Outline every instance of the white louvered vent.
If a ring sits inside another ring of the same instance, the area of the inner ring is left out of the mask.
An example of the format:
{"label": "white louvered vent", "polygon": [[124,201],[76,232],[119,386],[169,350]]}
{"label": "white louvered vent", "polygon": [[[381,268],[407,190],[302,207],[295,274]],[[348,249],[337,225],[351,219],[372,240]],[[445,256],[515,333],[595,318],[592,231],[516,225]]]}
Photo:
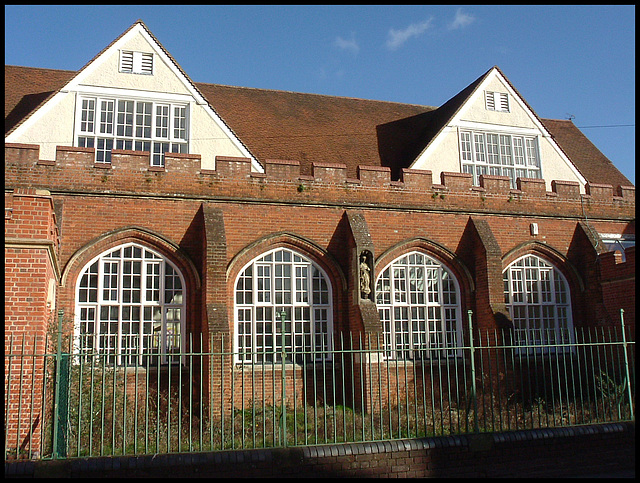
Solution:
{"label": "white louvered vent", "polygon": [[486,109],[495,111],[504,112],[509,112],[509,100],[508,93],[496,92],[490,91],[486,91],[485,93]]}
{"label": "white louvered vent", "polygon": [[133,72],[133,51],[121,51],[120,64],[120,72]]}
{"label": "white louvered vent", "polygon": [[151,75],[153,74],[153,53],[130,51],[121,51],[120,62],[120,72]]}

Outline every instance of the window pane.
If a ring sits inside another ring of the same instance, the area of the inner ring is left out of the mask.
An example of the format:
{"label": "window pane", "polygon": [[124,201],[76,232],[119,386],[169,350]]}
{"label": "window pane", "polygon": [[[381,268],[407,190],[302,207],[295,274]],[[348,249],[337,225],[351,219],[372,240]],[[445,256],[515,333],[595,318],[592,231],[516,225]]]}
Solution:
{"label": "window pane", "polygon": [[[321,360],[331,357],[325,350],[331,348],[331,318],[332,312],[329,282],[324,273],[308,259],[300,254],[287,249],[278,249],[257,258],[242,271],[235,284],[236,321],[237,327],[236,345],[240,353],[238,362],[271,362],[280,360],[283,343],[289,360]],[[253,353],[241,353],[245,346],[252,340]]]}
{"label": "window pane", "polygon": [[[517,336],[519,345],[532,344],[537,345],[558,343],[557,334],[565,334],[571,338],[571,327],[568,287],[561,273],[549,263],[534,255],[528,255],[511,264],[504,272],[505,290],[505,303],[513,321]],[[552,346],[544,349],[548,351],[562,349]],[[564,342],[569,342],[570,338],[565,338]]]}
{"label": "window pane", "polygon": [[485,139],[484,134],[480,133],[474,133],[474,142],[476,161],[482,163],[486,162],[485,151]]}
{"label": "window pane", "polygon": [[156,105],[156,131],[155,135],[159,138],[168,138],[169,134],[169,105]]}
{"label": "window pane", "polygon": [[82,99],[81,117],[80,126],[80,131],[85,132],[94,133],[95,108],[95,99]]}
{"label": "window pane", "polygon": [[487,134],[487,145],[488,163],[497,165],[500,164],[499,142],[499,138],[497,134]]}
{"label": "window pane", "polygon": [[461,152],[461,156],[463,161],[468,161],[468,162],[472,161],[471,134],[467,132],[461,132],[460,135]]}
{"label": "window pane", "polygon": [[136,137],[141,138],[151,138],[152,110],[152,103],[148,102],[137,102],[136,109]]}
{"label": "window pane", "polygon": [[101,100],[100,119],[100,134],[113,134],[114,109],[115,103],[111,100]]}
{"label": "window pane", "polygon": [[[440,357],[455,356],[459,354],[458,345],[460,325],[460,310],[458,306],[459,296],[455,278],[441,263],[419,252],[413,252],[397,259],[384,269],[376,281],[376,301],[384,332],[385,350],[385,357],[404,359],[420,359],[426,357]],[[450,349],[446,352],[430,351],[426,349],[439,347]],[[393,287],[394,297],[389,296],[390,287]]]}
{"label": "window pane", "polygon": [[174,107],[174,138],[179,139],[186,140],[186,107]]}
{"label": "window pane", "polygon": [[[79,315],[78,335],[87,334],[80,347],[93,347],[98,351],[109,354],[109,364],[145,364],[150,353],[154,351],[153,361],[167,363],[167,357],[156,358],[159,350],[177,350],[180,346],[181,326],[184,314],[183,285],[179,272],[162,257],[141,246],[134,244],[126,244],[106,252],[83,270],[79,279],[76,311]],[[166,300],[161,297],[163,286]]]}
{"label": "window pane", "polygon": [[129,137],[133,136],[133,124],[134,118],[133,114],[134,110],[134,101],[119,100],[118,105],[117,122],[116,131],[118,136],[125,136]]}
{"label": "window pane", "polygon": [[500,157],[502,165],[509,166],[513,165],[512,149],[511,144],[511,135],[500,135]]}

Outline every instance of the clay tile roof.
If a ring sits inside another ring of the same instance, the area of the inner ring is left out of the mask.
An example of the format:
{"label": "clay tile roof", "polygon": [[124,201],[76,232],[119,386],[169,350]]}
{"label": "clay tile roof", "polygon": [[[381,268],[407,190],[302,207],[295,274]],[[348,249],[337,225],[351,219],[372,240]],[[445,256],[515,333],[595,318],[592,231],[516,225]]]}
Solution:
{"label": "clay tile roof", "polygon": [[5,66],[5,134],[7,133],[34,111],[59,89],[67,83],[77,72],[71,71],[25,67]]}
{"label": "clay tile roof", "polygon": [[555,140],[586,180],[592,183],[599,183],[610,184],[615,188],[619,186],[634,186],[613,164],[570,120],[540,119]]}
{"label": "clay tile roof", "polygon": [[216,111],[232,128],[259,160],[274,159],[286,159],[300,162],[302,174],[311,174],[312,163],[340,163],[347,165],[347,176],[356,177],[358,165],[382,165],[377,127],[385,124],[432,110],[432,107],[339,97],[249,88],[243,88],[211,84],[195,83],[199,90],[205,96]]}

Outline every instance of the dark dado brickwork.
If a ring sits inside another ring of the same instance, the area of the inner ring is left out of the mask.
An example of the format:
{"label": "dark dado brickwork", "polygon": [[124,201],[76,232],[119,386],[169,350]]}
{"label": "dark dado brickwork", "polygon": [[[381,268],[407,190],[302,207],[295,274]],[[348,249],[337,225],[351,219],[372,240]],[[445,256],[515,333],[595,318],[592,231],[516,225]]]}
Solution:
{"label": "dark dado brickwork", "polygon": [[5,463],[5,477],[160,477],[170,475],[174,477],[484,477],[562,477],[628,473],[635,472],[635,423],[615,423],[577,427],[521,431],[392,441],[288,448],[230,451],[210,453],[112,457],[58,461],[37,461]]}

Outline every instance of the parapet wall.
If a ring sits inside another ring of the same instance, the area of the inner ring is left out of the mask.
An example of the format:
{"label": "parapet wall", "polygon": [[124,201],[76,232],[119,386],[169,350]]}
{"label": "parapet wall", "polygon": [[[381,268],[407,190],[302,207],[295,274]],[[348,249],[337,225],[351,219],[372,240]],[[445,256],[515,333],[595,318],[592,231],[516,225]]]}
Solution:
{"label": "parapet wall", "polygon": [[7,143],[5,147],[5,188],[12,189],[23,187],[37,187],[55,191],[182,197],[196,197],[208,199],[235,199],[292,203],[311,203],[455,210],[546,214],[550,215],[583,216],[585,208],[589,215],[627,219],[635,217],[635,187],[591,183],[585,186],[586,194],[581,194],[579,183],[554,179],[551,183],[552,191],[547,191],[545,181],[540,179],[517,179],[517,189],[511,189],[508,177],[484,175],[480,177],[481,186],[472,186],[471,174],[443,172],[439,183],[435,183],[429,170],[402,169],[402,180],[392,181],[389,167],[359,166],[357,178],[348,178],[346,165],[334,163],[313,163],[313,175],[300,175],[300,162],[288,160],[265,160],[265,173],[252,172],[250,159],[237,157],[216,157],[216,170],[201,169],[201,155],[166,153],[164,167],[150,167],[148,152],[113,150],[111,163],[94,163],[94,149],[58,146],[55,161],[39,160],[39,145]]}

